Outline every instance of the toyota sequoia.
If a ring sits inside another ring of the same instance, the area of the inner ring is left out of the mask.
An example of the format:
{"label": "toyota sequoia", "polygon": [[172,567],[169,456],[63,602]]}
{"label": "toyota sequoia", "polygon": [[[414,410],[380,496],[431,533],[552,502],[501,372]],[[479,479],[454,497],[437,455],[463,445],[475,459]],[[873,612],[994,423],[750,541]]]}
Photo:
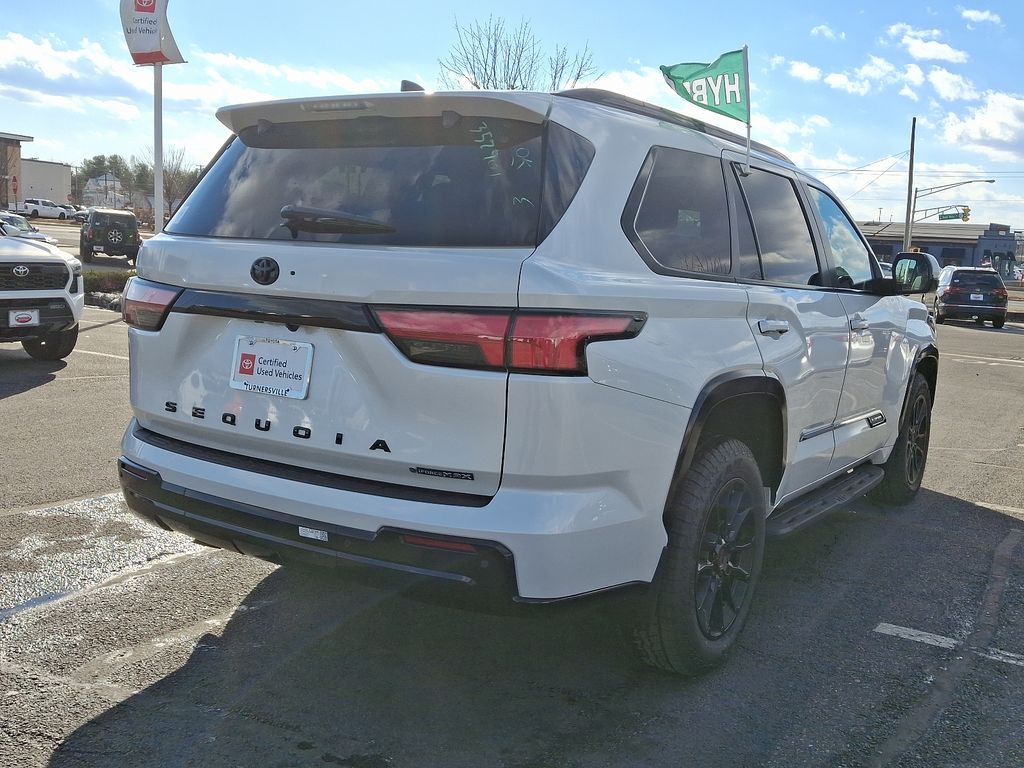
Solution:
{"label": "toyota sequoia", "polygon": [[939,357],[927,307],[910,295],[934,289],[937,266],[928,254],[900,254],[888,278],[837,196],[778,152],[755,143],[748,157],[742,138],[673,112],[602,90],[557,92],[408,93],[300,99],[232,106],[217,113],[233,134],[161,233],[144,244],[122,305],[130,340],[132,420],[124,434],[119,473],[127,504],[140,516],[213,546],[276,560],[297,556],[501,593],[518,602],[550,602],[633,586],[635,644],[647,663],[688,675],[718,664],[736,643],[753,603],[767,537],[790,534],[865,493],[884,504],[906,503],[918,492],[925,466]]}

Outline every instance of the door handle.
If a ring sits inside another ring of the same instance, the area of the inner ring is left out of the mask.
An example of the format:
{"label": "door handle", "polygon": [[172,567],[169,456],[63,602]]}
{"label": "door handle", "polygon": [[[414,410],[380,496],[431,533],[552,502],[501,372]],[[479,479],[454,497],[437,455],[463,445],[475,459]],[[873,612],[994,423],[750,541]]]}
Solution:
{"label": "door handle", "polygon": [[870,326],[869,322],[861,316],[856,316],[850,320],[850,326],[853,331],[860,331],[867,330]]}
{"label": "door handle", "polygon": [[785,320],[774,320],[766,319],[758,321],[758,328],[761,334],[768,335],[775,333],[780,334],[784,334],[790,330],[789,322]]}

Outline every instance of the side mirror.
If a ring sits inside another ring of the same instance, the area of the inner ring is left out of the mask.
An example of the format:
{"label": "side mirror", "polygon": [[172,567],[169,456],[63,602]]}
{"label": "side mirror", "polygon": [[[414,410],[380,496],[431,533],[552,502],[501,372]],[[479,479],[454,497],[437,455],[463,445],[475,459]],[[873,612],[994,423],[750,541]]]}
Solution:
{"label": "side mirror", "polygon": [[925,294],[934,292],[937,288],[939,267],[936,259],[930,254],[923,252],[905,252],[898,254],[892,265],[892,275],[898,286],[898,292],[903,295],[914,294]]}

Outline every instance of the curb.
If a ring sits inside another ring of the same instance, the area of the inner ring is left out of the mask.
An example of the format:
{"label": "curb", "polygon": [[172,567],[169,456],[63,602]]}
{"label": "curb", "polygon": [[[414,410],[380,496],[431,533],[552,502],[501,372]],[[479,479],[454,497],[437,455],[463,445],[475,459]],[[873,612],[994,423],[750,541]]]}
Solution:
{"label": "curb", "polygon": [[121,312],[121,293],[110,293],[90,292],[85,294],[85,305]]}

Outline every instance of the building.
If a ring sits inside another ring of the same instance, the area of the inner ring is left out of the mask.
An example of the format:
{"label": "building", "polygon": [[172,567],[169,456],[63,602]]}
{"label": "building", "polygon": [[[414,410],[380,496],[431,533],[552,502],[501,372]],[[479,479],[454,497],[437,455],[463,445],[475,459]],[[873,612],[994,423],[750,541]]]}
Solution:
{"label": "building", "polygon": [[48,199],[60,204],[72,202],[72,166],[67,164],[30,158],[23,158],[21,162],[22,172],[19,177],[21,181],[19,188],[19,199],[38,198]]}
{"label": "building", "polygon": [[34,141],[32,136],[0,132],[0,209],[12,209],[17,201],[24,198],[22,175],[21,143]]}
{"label": "building", "polygon": [[[993,266],[1006,279],[1013,279],[1013,265],[1024,263],[1024,233],[1015,231],[1008,225],[994,223],[986,224],[944,223],[915,223],[912,232],[911,247],[930,253],[935,256],[941,266]],[[890,262],[902,248],[905,224],[901,221],[887,222],[859,222],[858,224],[879,260]]]}
{"label": "building", "polygon": [[131,205],[131,200],[120,178],[110,172],[106,172],[101,175],[90,179],[85,183],[82,192],[82,205],[112,208],[123,208]]}

